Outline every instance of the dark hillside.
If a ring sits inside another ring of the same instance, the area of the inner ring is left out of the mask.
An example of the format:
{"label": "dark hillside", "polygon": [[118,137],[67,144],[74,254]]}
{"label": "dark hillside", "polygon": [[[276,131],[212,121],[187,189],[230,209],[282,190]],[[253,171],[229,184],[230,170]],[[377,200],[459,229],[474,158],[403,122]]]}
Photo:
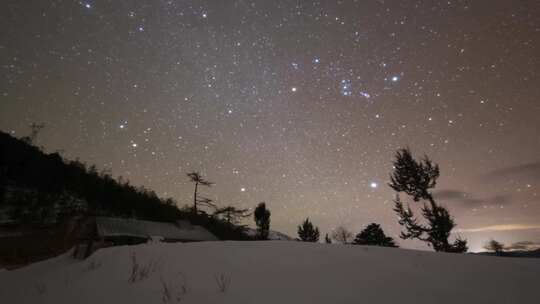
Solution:
{"label": "dark hillside", "polygon": [[[13,215],[16,220],[36,222],[42,221],[49,217],[54,208],[59,208],[54,204],[60,204],[63,211],[70,212],[69,197],[75,197],[86,202],[87,206],[87,212],[95,214],[104,214],[120,216],[135,216],[141,219],[161,221],[172,221],[180,217],[181,213],[172,199],[162,200],[154,192],[141,187],[134,187],[126,181],[116,180],[107,172],[98,172],[95,166],[88,166],[79,161],[70,161],[63,159],[61,155],[57,153],[48,154],[24,140],[15,138],[4,132],[0,132],[0,205],[14,205],[16,210]],[[14,191],[9,189],[25,189],[25,191]]]}

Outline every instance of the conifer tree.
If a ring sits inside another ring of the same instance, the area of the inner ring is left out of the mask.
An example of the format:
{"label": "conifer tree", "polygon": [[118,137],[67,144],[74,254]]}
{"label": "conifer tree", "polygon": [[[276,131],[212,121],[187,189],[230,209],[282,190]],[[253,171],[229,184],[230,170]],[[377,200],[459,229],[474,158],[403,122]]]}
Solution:
{"label": "conifer tree", "polygon": [[[440,206],[436,203],[430,190],[436,186],[436,182],[439,175],[439,166],[435,164],[426,156],[421,160],[418,161],[414,159],[409,149],[401,149],[396,152],[396,158],[393,164],[394,169],[389,186],[397,192],[396,196],[394,210],[397,214],[399,218],[399,223],[404,227],[405,231],[402,231],[400,237],[403,239],[417,239],[428,243],[435,251],[456,252],[465,252],[467,248],[466,240],[458,238],[452,244],[448,241],[451,231],[456,225],[453,219],[446,208]],[[427,223],[425,224],[420,223],[409,206],[405,206],[398,195],[402,192],[411,197],[414,202],[424,201],[421,211]]]}
{"label": "conifer tree", "polygon": [[376,224],[377,223],[372,223],[363,230],[358,234],[352,244],[365,245],[371,245],[387,247],[397,247],[394,241],[391,237],[386,236],[380,225]]}
{"label": "conifer tree", "polygon": [[209,187],[213,185],[213,182],[208,181],[204,179],[200,173],[194,171],[186,174],[191,179],[189,180],[195,184],[193,199],[193,204],[192,211],[195,216],[198,212],[198,205],[203,205],[215,208],[215,205],[213,204],[211,199],[199,196],[198,189],[199,185]]}
{"label": "conifer tree", "polygon": [[305,218],[307,219],[302,223],[303,224],[298,226],[298,235],[301,241],[310,242],[318,242],[320,234],[319,231],[318,227],[314,227],[312,223],[309,220],[309,218]]}
{"label": "conifer tree", "polygon": [[254,212],[254,216],[255,222],[257,226],[257,235],[258,239],[263,240],[267,240],[269,235],[270,225],[270,217],[271,213],[266,207],[266,206],[265,202],[260,202],[262,203],[259,203]]}

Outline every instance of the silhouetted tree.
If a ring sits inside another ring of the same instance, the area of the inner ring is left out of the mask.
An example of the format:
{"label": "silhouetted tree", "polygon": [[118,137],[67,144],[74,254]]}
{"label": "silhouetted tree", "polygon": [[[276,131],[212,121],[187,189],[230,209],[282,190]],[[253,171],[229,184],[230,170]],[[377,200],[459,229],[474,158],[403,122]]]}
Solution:
{"label": "silhouetted tree", "polygon": [[246,209],[239,209],[235,207],[231,206],[227,206],[227,207],[220,208],[218,209],[214,212],[214,216],[220,217],[224,219],[227,223],[237,225],[242,219],[247,217],[251,215],[247,212],[250,210]]}
{"label": "silhouetted tree", "polygon": [[34,145],[37,137],[41,131],[45,126],[45,124],[40,124],[32,123],[30,126],[30,135],[26,136],[21,138],[21,140],[27,143],[27,144]]}
{"label": "silhouetted tree", "polygon": [[265,240],[269,239],[268,238],[270,227],[270,219],[271,213],[266,207],[266,203],[262,202],[258,204],[258,205],[255,209],[254,213],[254,217],[257,228],[257,235],[258,239]]}
{"label": "silhouetted tree", "polygon": [[303,224],[298,226],[298,235],[301,241],[310,242],[318,242],[320,234],[318,228],[313,226],[313,225],[309,220],[309,218],[305,218],[307,219],[302,223]]}
{"label": "silhouetted tree", "polygon": [[331,239],[326,232],[325,237],[325,239],[324,240],[326,244],[330,244],[332,243]]}
{"label": "silhouetted tree", "polygon": [[198,187],[199,185],[209,187],[213,185],[213,183],[204,179],[199,172],[191,172],[186,175],[191,179],[189,180],[195,184],[193,199],[193,209],[192,207],[193,214],[197,214],[198,212],[198,204],[216,208],[214,204],[213,204],[211,199],[198,196]]}
{"label": "silhouetted tree", "polygon": [[338,242],[344,244],[348,244],[353,236],[352,233],[342,226],[338,226],[332,233],[332,239],[333,239]]}
{"label": "silhouetted tree", "polygon": [[363,245],[371,245],[387,247],[397,247],[394,241],[391,237],[386,236],[380,225],[376,224],[377,223],[373,223],[369,225],[357,235],[353,242],[354,244]]}
{"label": "silhouetted tree", "polygon": [[[417,239],[429,243],[436,251],[455,252],[465,252],[467,248],[466,240],[459,238],[451,245],[448,240],[451,231],[455,226],[454,220],[450,215],[447,209],[436,204],[430,190],[435,187],[437,179],[439,176],[439,166],[434,164],[426,155],[422,160],[418,161],[414,159],[409,149],[401,149],[396,152],[396,158],[393,164],[394,169],[389,186],[397,192],[395,202],[394,211],[398,214],[399,222],[405,229],[400,236],[403,239]],[[414,215],[410,207],[403,204],[400,199],[399,193],[403,192],[409,196],[416,202],[421,200],[429,202],[424,204],[421,210],[423,216],[426,220],[428,224],[421,224]]]}
{"label": "silhouetted tree", "polygon": [[493,239],[489,240],[484,246],[485,249],[491,251],[492,251],[497,255],[502,255],[504,252],[504,244],[497,241]]}

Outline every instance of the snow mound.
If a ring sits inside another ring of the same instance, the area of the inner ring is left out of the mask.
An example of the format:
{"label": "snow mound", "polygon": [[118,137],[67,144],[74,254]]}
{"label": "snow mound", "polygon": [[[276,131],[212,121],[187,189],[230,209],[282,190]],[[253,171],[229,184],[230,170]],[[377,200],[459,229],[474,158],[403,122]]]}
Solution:
{"label": "snow mound", "polygon": [[[273,230],[269,231],[268,239],[270,240],[279,241],[279,240],[284,241],[291,241],[295,240],[291,237],[281,232]],[[253,237],[257,236],[257,230],[252,228],[245,228],[245,233],[249,236]]]}
{"label": "snow mound", "polygon": [[258,242],[151,243],[135,246],[114,247],[100,250],[83,262],[65,255],[17,270],[0,272],[0,297],[3,303],[53,303],[57,304],[88,303],[232,303],[439,303],[536,303],[538,298],[537,287],[540,280],[540,264],[537,259],[502,258],[460,254],[449,254],[364,246],[349,246],[277,241]]}

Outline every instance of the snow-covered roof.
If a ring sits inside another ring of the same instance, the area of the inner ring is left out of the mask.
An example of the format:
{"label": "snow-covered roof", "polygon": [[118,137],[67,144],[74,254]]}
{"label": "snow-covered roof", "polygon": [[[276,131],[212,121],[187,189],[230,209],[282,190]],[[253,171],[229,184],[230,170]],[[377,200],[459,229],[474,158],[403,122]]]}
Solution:
{"label": "snow-covered roof", "polygon": [[218,239],[215,236],[203,227],[192,225],[184,225],[180,227],[172,223],[168,223],[119,218],[105,217],[96,217],[96,225],[98,235],[103,237],[126,236],[145,238],[160,237],[167,239],[191,241],[213,241]]}

